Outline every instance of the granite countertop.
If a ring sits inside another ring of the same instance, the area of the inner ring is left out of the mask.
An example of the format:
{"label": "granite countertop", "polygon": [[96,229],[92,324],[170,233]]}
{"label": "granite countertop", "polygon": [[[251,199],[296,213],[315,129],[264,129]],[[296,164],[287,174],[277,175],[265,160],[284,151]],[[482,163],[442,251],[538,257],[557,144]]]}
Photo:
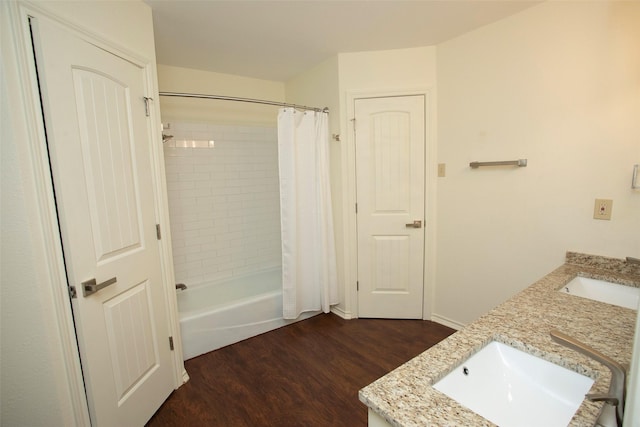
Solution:
{"label": "granite countertop", "polygon": [[[466,327],[361,390],[358,395],[362,402],[392,425],[397,427],[462,425],[489,426],[495,425],[435,389],[431,386],[494,339],[587,376],[595,380],[590,393],[607,393],[610,381],[610,371],[604,366],[583,355],[553,342],[549,335],[550,330],[557,329],[603,353],[625,366],[630,366],[637,311],[556,292],[577,275],[640,287],[640,265],[633,265],[617,259],[567,252],[566,263]],[[593,426],[604,403],[584,400],[571,421],[570,426]]]}

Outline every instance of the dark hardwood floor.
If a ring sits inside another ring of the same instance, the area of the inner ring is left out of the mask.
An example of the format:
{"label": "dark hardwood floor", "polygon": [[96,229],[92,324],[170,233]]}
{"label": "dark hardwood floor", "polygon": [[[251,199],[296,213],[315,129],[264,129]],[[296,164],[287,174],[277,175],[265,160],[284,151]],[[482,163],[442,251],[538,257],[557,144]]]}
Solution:
{"label": "dark hardwood floor", "polygon": [[453,333],[452,329],[429,321],[368,319],[345,320],[333,314],[323,314],[203,355],[184,362],[191,380],[172,394],[147,424],[151,427],[168,426],[283,426],[332,426],[365,427],[367,423],[367,409],[358,399],[357,391]]}

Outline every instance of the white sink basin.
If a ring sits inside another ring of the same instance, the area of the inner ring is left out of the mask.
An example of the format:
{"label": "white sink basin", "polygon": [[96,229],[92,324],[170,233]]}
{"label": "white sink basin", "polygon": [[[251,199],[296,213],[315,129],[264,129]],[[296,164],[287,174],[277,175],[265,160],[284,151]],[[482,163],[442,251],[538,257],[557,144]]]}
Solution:
{"label": "white sink basin", "polygon": [[490,421],[503,427],[514,426],[522,427],[529,426],[566,426],[582,403],[585,394],[588,393],[594,381],[587,377],[494,340],[434,385],[436,389]]}
{"label": "white sink basin", "polygon": [[637,310],[640,297],[640,288],[632,287],[604,281],[577,276],[561,289],[560,292],[611,304],[632,309]]}

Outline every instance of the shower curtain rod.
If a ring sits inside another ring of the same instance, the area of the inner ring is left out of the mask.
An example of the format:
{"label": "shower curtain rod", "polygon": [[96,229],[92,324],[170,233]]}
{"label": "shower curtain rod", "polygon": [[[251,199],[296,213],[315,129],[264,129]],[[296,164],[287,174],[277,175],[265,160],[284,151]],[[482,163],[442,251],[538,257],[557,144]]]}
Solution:
{"label": "shower curtain rod", "polygon": [[236,97],[216,95],[186,93],[166,92],[159,92],[159,96],[192,98],[221,100],[253,103],[278,106],[295,108],[301,110],[308,110],[328,113],[329,111],[328,107],[320,108],[274,101],[256,99]]}

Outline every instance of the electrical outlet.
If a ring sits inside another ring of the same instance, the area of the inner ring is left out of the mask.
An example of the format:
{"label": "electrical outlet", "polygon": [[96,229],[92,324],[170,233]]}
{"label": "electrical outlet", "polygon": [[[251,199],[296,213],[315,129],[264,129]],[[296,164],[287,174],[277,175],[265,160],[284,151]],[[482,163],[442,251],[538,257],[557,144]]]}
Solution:
{"label": "electrical outlet", "polygon": [[438,177],[445,177],[446,173],[446,164],[444,163],[439,163],[437,173],[438,173]]}
{"label": "electrical outlet", "polygon": [[613,201],[609,199],[596,199],[594,207],[594,219],[605,220],[611,220],[612,209],[612,205]]}

